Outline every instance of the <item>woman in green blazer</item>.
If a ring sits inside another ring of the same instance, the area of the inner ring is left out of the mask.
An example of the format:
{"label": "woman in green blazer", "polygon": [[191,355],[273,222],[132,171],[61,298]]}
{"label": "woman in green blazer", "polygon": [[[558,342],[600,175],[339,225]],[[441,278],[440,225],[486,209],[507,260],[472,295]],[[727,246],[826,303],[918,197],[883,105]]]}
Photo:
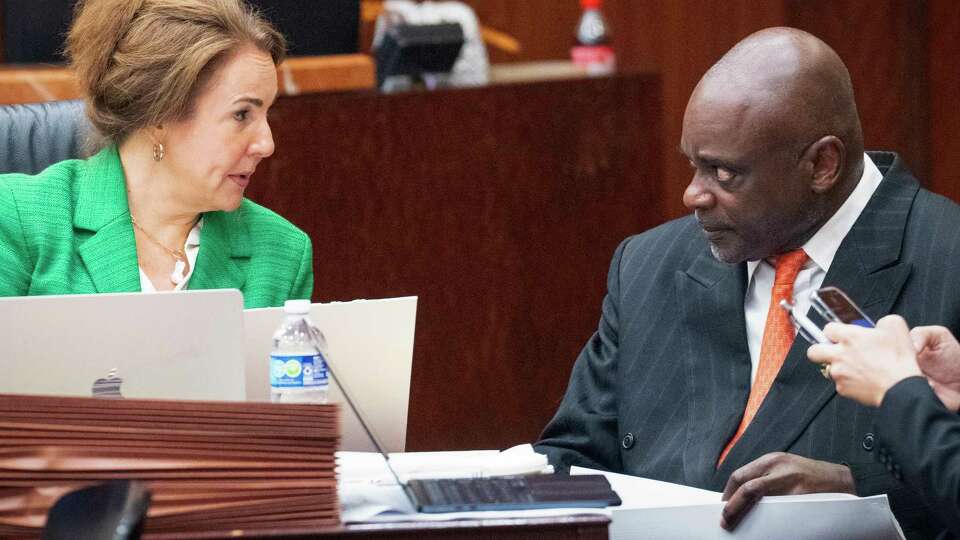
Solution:
{"label": "woman in green blazer", "polygon": [[288,299],[310,298],[313,284],[311,243],[307,235],[278,215],[242,197],[259,162],[273,153],[274,145],[266,114],[277,93],[276,65],[284,58],[284,38],[240,0],[184,0],[174,3],[151,0],[81,0],[68,37],[68,54],[86,98],[88,116],[103,139],[102,149],[89,159],[60,162],[35,176],[13,174],[0,176],[0,296],[233,288],[243,291],[245,307],[278,306]]}

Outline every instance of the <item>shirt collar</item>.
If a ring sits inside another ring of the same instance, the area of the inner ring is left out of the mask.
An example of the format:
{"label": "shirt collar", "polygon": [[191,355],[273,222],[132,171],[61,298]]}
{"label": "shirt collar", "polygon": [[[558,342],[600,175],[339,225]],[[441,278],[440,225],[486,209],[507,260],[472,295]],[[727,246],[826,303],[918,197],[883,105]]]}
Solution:
{"label": "shirt collar", "polygon": [[201,216],[192,228],[187,237],[185,244],[185,248],[188,249],[198,247],[200,246],[201,231],[203,227],[203,216]]}
{"label": "shirt collar", "polygon": [[[816,265],[824,272],[828,271],[836,253],[845,237],[849,232],[864,209],[882,180],[883,175],[868,155],[864,152],[863,159],[864,166],[861,177],[856,187],[841,206],[834,214],[802,247],[810,259],[805,267],[812,263]],[[748,284],[761,261],[747,261],[748,279]]]}

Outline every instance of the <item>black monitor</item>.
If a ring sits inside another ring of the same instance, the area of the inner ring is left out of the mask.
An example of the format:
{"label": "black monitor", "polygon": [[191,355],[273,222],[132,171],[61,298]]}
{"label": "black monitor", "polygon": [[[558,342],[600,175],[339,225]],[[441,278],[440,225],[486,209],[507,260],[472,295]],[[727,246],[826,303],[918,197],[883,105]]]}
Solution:
{"label": "black monitor", "polygon": [[[358,51],[360,0],[248,0],[249,4],[257,8],[288,38],[290,55],[317,55],[354,53]],[[4,60],[9,63],[63,63],[64,38],[72,18],[75,0],[1,0],[4,40]]]}
{"label": "black monitor", "polygon": [[5,9],[2,15],[4,38],[4,60],[9,63],[61,63],[65,61],[62,55],[65,35],[72,19],[74,0],[6,0],[0,4]]}
{"label": "black monitor", "polygon": [[427,74],[446,73],[451,71],[459,56],[464,42],[463,28],[459,23],[420,24],[402,24],[394,25],[387,29],[376,52],[378,85],[382,88],[387,78],[395,76],[411,76],[415,81]]}
{"label": "black monitor", "polygon": [[323,55],[356,53],[359,49],[360,0],[248,0],[249,4],[258,7],[261,11],[284,35],[288,41],[288,54],[293,55]]}

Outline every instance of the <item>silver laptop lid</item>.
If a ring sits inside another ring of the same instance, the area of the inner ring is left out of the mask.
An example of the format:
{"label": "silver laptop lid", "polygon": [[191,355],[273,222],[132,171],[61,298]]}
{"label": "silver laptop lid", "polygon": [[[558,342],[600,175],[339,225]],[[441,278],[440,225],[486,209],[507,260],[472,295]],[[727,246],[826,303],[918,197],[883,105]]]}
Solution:
{"label": "silver laptop lid", "polygon": [[[0,378],[0,393],[91,396],[95,383],[102,394],[118,390],[125,397],[172,399],[243,400],[245,395],[243,348],[242,294],[236,290],[203,290],[176,292],[46,296],[0,298],[0,361],[4,376]],[[112,369],[120,380],[107,378]]]}

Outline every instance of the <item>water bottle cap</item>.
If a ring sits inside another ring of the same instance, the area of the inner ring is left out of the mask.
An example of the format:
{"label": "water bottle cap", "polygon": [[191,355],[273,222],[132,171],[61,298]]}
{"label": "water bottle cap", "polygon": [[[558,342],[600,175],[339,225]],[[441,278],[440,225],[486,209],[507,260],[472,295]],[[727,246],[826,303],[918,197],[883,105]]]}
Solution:
{"label": "water bottle cap", "polygon": [[582,9],[597,9],[601,8],[602,0],[580,0],[581,5]]}
{"label": "water bottle cap", "polygon": [[299,300],[287,300],[284,305],[284,309],[285,313],[290,314],[305,315],[310,313],[310,300],[303,299],[303,300],[297,299]]}

